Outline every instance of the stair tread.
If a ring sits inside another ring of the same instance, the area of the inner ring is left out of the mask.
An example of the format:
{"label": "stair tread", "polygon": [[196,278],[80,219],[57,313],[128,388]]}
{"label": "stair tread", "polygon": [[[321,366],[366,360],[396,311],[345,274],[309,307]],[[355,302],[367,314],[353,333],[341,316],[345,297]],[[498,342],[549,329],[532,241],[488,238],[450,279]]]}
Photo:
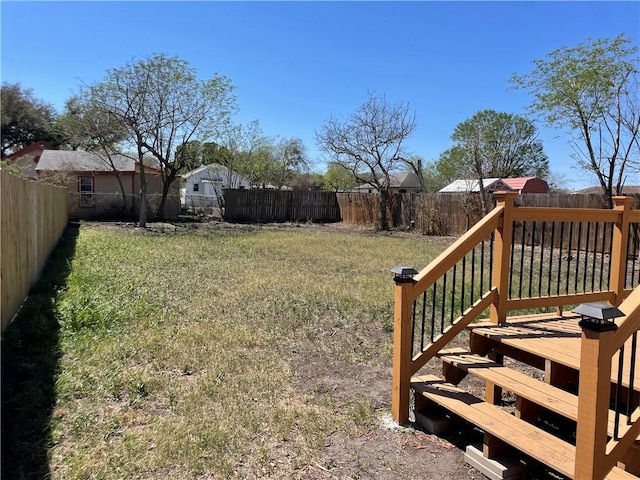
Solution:
{"label": "stair tread", "polygon": [[493,361],[487,358],[462,349],[451,349],[441,352],[440,357],[442,361],[464,370],[478,377],[502,387],[518,395],[542,405],[546,408],[573,420],[577,420],[577,396],[536,379],[518,371]]}
{"label": "stair tread", "polygon": [[[440,352],[439,356],[442,361],[464,370],[484,380],[504,388],[504,389],[544,407],[573,421],[577,421],[578,409],[578,400],[577,396],[520,372],[462,348],[451,348]],[[614,429],[615,412],[610,410],[608,429],[611,435]]]}
{"label": "stair tread", "polygon": [[605,480],[637,480],[638,477],[616,466],[611,471],[607,476]]}
{"label": "stair tread", "polygon": [[575,447],[540,429],[506,412],[495,406],[485,402],[465,391],[433,375],[424,375],[412,378],[412,386],[414,390],[429,399],[437,403],[496,437],[515,446],[520,450],[531,457],[548,465],[564,475],[572,476],[575,463]]}

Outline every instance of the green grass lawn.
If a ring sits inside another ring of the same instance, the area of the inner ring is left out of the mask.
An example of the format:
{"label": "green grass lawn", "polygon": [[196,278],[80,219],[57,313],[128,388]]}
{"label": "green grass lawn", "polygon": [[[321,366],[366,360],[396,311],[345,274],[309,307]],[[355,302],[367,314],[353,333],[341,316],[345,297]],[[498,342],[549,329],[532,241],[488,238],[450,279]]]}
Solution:
{"label": "green grass lawn", "polygon": [[[84,226],[57,257],[16,322],[3,334],[3,478],[43,478],[43,472],[56,479],[105,478],[206,478],[249,477],[293,478],[318,459],[328,436],[338,431],[351,437],[363,434],[389,406],[393,296],[392,266],[407,265],[421,269],[443,250],[446,242],[418,236],[372,234],[312,226],[223,226],[206,230],[182,229],[177,232],[141,231],[132,227],[114,228]],[[19,419],[28,425],[18,426],[6,418]],[[38,399],[25,401],[25,389]],[[32,416],[30,410],[44,410],[46,415]]]}

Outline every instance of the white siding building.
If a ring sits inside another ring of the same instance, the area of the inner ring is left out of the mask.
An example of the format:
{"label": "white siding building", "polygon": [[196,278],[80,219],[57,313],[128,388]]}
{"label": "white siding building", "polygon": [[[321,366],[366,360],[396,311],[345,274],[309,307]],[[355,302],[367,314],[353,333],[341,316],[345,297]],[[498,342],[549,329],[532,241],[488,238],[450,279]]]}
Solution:
{"label": "white siding building", "polygon": [[203,166],[182,175],[183,183],[181,190],[181,202],[183,208],[197,207],[218,208],[222,208],[224,204],[223,197],[223,189],[246,189],[251,188],[250,182],[239,174],[219,164],[212,164]]}

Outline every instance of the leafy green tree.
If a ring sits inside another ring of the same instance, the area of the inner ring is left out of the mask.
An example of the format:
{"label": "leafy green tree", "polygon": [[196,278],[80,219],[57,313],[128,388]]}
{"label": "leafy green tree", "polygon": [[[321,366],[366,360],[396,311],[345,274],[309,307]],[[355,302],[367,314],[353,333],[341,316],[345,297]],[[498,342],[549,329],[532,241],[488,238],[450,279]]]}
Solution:
{"label": "leafy green tree", "polygon": [[128,213],[127,197],[116,157],[123,154],[120,146],[127,136],[126,128],[121,119],[93,105],[88,97],[78,96],[73,96],[65,102],[65,112],[57,118],[57,128],[61,136],[63,145],[74,150],[81,150],[93,153],[110,170],[115,174],[121,192],[123,213]]}
{"label": "leafy green tree", "polygon": [[199,140],[193,140],[180,145],[176,149],[176,163],[181,164],[180,174],[186,173],[199,167],[203,164],[203,157],[202,153],[203,145]]}
{"label": "leafy green tree", "polygon": [[424,170],[425,186],[427,191],[436,192],[457,179],[472,175],[465,164],[464,151],[460,146],[454,146],[441,153],[439,157],[436,161],[426,163]]}
{"label": "leafy green tree", "polygon": [[202,144],[201,151],[201,160],[203,165],[216,164],[223,164],[224,160],[229,153],[227,148],[215,142],[206,142]]}
{"label": "leafy green tree", "polygon": [[226,167],[231,180],[232,172],[236,172],[248,179],[253,185],[263,184],[272,159],[271,147],[267,138],[263,133],[257,119],[245,125],[237,124],[229,124],[222,133],[219,145],[211,145],[205,157],[208,164],[210,159]]}
{"label": "leafy green tree", "polygon": [[[142,167],[145,162],[145,155],[149,154],[156,158],[162,174],[163,190],[157,213],[162,218],[167,196],[172,183],[183,168],[188,155],[176,155],[177,147],[194,140],[204,141],[218,135],[228,123],[231,115],[236,109],[235,98],[232,94],[233,87],[227,77],[215,75],[209,80],[200,80],[188,62],[177,57],[169,57],[163,54],[155,54],[148,58],[129,62],[123,67],[109,70],[102,81],[90,87],[89,92],[91,100],[96,107],[118,118],[126,127],[130,144],[136,148],[136,160]],[[140,225],[146,225],[146,180],[141,167]]]}
{"label": "leafy green tree", "polygon": [[[469,175],[479,182],[480,191],[484,193],[484,179],[493,177],[502,178],[528,176],[546,177],[549,171],[548,158],[544,152],[541,141],[537,139],[537,132],[533,123],[521,116],[492,110],[482,110],[456,126],[451,138],[456,144],[440,157],[438,168],[443,172],[451,172],[457,169],[462,174]],[[486,214],[488,210],[483,193],[481,199],[482,211]]]}
{"label": "leafy green tree", "polygon": [[573,136],[569,141],[574,151],[573,156],[580,168],[595,175],[603,191],[607,205],[612,206],[612,196],[621,193],[627,174],[638,172],[640,148],[639,132],[640,124],[639,67],[638,49],[631,40],[621,35],[615,38],[590,39],[574,47],[563,47],[549,53],[546,58],[534,60],[535,69],[527,74],[512,76],[511,81],[515,87],[528,90],[534,98],[529,110],[546,121],[548,125],[569,131]]}
{"label": "leafy green tree", "polygon": [[350,169],[344,167],[342,164],[334,162],[329,162],[327,166],[327,170],[324,175],[324,184],[330,189],[336,191],[349,189],[357,186],[357,181]]}
{"label": "leafy green tree", "polygon": [[21,149],[37,141],[46,141],[56,145],[60,142],[60,136],[55,127],[56,112],[52,105],[35,98],[31,89],[23,89],[19,83],[11,84],[4,82],[0,91],[0,134],[2,142],[1,158],[5,158],[9,154]]}
{"label": "leafy green tree", "polygon": [[307,173],[309,165],[305,146],[300,138],[291,138],[287,139],[281,139],[272,146],[272,154],[269,183],[279,188],[291,182],[294,178]]}
{"label": "leafy green tree", "polygon": [[293,173],[286,185],[295,190],[324,190],[325,183],[324,182],[324,176],[319,173],[309,173],[304,172],[300,173]]}
{"label": "leafy green tree", "polygon": [[333,117],[326,120],[320,131],[316,133],[316,141],[321,150],[331,156],[332,161],[350,171],[359,182],[370,184],[380,192],[380,226],[383,230],[388,228],[386,209],[389,198],[390,175],[407,167],[421,176],[420,167],[409,160],[405,147],[405,142],[416,129],[415,114],[410,113],[408,104],[389,104],[385,98],[369,93],[367,101],[362,105],[344,121]]}

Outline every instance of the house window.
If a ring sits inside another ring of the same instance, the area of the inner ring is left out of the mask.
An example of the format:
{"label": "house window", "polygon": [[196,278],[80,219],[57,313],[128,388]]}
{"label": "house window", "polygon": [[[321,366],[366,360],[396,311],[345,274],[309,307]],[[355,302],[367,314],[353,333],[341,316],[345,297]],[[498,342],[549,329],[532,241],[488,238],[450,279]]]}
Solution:
{"label": "house window", "polygon": [[85,207],[94,205],[94,199],[93,195],[94,191],[94,179],[91,177],[80,177],[79,180],[79,191],[80,195],[79,202],[80,206]]}
{"label": "house window", "polygon": [[194,183],[193,186],[193,190],[194,192],[198,192],[199,190],[199,185],[198,183]]}

